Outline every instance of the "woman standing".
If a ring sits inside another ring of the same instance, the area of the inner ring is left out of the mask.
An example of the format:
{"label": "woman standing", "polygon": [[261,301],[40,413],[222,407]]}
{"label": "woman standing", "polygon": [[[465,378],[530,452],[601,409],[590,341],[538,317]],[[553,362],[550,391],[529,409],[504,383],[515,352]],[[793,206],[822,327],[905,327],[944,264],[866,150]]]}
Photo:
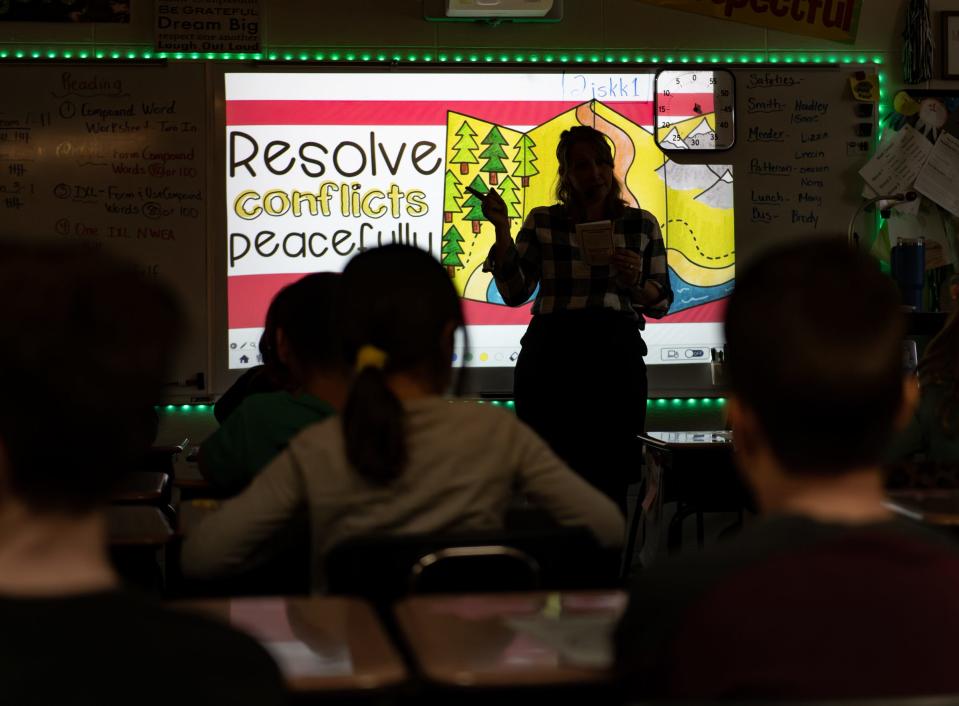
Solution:
{"label": "woman standing", "polygon": [[[559,165],[556,205],[532,209],[513,243],[506,204],[494,190],[483,197],[483,213],[496,229],[496,241],[487,264],[506,303],[515,307],[526,302],[539,285],[531,320],[515,369],[514,394],[518,416],[540,434],[571,467],[624,508],[629,475],[639,461],[636,434],[644,431],[647,390],[646,368],[643,359],[647,349],[640,335],[646,315],[657,319],[665,315],[673,298],[668,277],[665,248],[657,219],[645,210],[628,207],[621,197],[622,188],[613,172],[613,154],[604,134],[586,125],[563,131],[556,152]],[[615,250],[606,266],[587,264],[575,236],[577,224],[611,220]]]}

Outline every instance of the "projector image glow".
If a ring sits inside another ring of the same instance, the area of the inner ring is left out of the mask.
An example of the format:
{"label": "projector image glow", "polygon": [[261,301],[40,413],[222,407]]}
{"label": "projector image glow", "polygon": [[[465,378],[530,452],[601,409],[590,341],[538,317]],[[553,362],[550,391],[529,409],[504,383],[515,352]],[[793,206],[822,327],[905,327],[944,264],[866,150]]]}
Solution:
{"label": "projector image glow", "polygon": [[553,0],[447,0],[447,7],[446,16],[451,17],[543,17],[552,9]]}

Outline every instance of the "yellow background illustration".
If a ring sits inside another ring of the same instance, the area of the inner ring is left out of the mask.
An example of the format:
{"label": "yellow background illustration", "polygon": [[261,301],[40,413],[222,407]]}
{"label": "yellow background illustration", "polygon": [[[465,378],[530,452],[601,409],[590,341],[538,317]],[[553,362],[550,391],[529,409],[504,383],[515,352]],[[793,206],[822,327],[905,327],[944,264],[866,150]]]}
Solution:
{"label": "yellow background illustration", "polygon": [[[442,258],[459,292],[467,299],[499,304],[490,276],[481,267],[495,239],[494,229],[479,213],[478,201],[463,188],[468,185],[485,192],[492,184],[515,211],[513,225],[514,235],[532,207],[554,204],[557,166],[555,147],[562,131],[579,124],[591,125],[606,134],[614,151],[614,172],[624,186],[623,198],[631,205],[648,210],[659,220],[666,246],[672,284],[676,297],[671,313],[726,297],[732,288],[735,268],[733,201],[732,167],[680,163],[667,158],[657,145],[653,134],[600,102],[590,100],[524,133],[456,112],[448,112]],[[714,127],[713,115],[699,116],[676,124],[676,138],[681,141]]]}

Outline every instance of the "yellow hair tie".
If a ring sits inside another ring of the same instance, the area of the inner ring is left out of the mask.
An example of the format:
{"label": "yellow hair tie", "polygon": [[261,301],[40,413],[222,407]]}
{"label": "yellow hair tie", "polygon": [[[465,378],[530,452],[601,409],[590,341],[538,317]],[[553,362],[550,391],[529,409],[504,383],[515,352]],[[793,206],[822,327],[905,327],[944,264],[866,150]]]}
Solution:
{"label": "yellow hair tie", "polygon": [[368,367],[372,367],[381,370],[385,367],[387,356],[386,352],[372,345],[364,345],[358,351],[356,360],[355,369],[357,373]]}

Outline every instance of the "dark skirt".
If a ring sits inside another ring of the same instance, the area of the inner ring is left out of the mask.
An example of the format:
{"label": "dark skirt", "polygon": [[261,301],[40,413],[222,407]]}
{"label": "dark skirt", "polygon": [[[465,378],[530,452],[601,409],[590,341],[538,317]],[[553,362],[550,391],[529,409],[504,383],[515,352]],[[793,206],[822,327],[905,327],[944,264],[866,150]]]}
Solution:
{"label": "dark skirt", "polygon": [[517,415],[540,435],[564,461],[589,482],[625,509],[627,485],[639,475],[641,446],[635,436],[644,431],[647,395],[646,367],[643,359],[646,349],[635,320],[623,313],[602,309],[564,312],[535,316],[522,340],[522,348],[515,368],[514,393]]}

